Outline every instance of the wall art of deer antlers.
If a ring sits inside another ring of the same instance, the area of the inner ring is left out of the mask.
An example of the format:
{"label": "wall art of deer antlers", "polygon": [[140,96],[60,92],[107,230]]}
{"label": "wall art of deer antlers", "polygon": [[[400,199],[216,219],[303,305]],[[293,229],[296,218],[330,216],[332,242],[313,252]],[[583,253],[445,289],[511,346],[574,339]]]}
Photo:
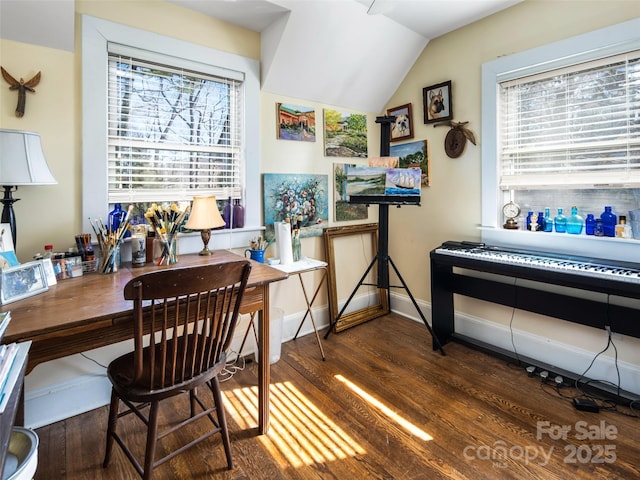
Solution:
{"label": "wall art of deer antlers", "polygon": [[451,158],[457,158],[463,153],[467,139],[474,145],[476,145],[475,135],[465,127],[470,122],[461,122],[449,121],[434,125],[434,127],[443,125],[452,127],[445,137],[445,153]]}
{"label": "wall art of deer antlers", "polygon": [[9,90],[18,90],[18,101],[15,113],[16,117],[23,117],[25,112],[26,102],[26,92],[36,93],[34,87],[39,84],[41,77],[41,72],[39,72],[31,79],[25,82],[21,77],[19,81],[12,76],[2,67],[0,67],[3,78],[10,84]]}

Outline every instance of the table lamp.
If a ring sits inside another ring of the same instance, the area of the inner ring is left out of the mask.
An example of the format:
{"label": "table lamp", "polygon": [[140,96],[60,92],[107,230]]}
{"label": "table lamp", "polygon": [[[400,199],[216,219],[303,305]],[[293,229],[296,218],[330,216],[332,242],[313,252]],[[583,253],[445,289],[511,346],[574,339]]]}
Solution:
{"label": "table lamp", "polygon": [[218,209],[216,198],[215,196],[195,196],[193,202],[192,207],[185,228],[191,230],[200,230],[203,243],[203,250],[199,252],[199,255],[211,255],[208,245],[211,234],[211,229],[220,227],[225,225],[225,221],[222,218]]}
{"label": "table lamp", "polygon": [[39,134],[32,132],[4,129],[0,129],[0,184],[4,189],[4,197],[0,200],[4,206],[0,222],[9,224],[15,249],[17,242],[17,231],[13,203],[20,200],[12,197],[12,190],[22,185],[44,185],[57,184],[49,168],[43,152]]}

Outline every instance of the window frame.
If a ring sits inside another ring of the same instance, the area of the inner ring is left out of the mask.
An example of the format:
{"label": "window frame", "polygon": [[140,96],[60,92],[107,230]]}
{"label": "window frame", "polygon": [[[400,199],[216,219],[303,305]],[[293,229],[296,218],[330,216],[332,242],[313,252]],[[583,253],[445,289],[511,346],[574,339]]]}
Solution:
{"label": "window frame", "polygon": [[146,51],[152,55],[156,52],[185,61],[209,65],[213,68],[220,68],[239,72],[244,75],[244,108],[243,115],[245,172],[243,194],[245,201],[245,223],[247,228],[260,228],[261,213],[260,208],[260,105],[259,62],[253,59],[130,27],[89,16],[82,15],[82,223],[84,231],[91,231],[89,218],[105,217],[109,211],[107,173],[107,121],[108,43],[115,43]]}
{"label": "window frame", "polygon": [[490,244],[564,253],[576,253],[576,241],[580,242],[579,253],[589,256],[603,257],[603,242],[616,241],[617,248],[607,248],[606,257],[617,260],[637,261],[637,243],[620,239],[594,238],[583,236],[569,236],[565,234],[543,234],[532,232],[503,230],[501,210],[503,203],[499,185],[497,108],[498,84],[502,82],[630,51],[640,48],[640,18],[629,21],[493,60],[482,65],[482,191],[481,236],[483,241]]}

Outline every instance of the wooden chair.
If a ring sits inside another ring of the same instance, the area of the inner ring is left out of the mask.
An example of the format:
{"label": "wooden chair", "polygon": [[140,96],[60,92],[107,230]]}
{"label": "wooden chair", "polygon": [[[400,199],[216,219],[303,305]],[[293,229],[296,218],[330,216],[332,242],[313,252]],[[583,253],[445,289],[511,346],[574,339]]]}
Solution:
{"label": "wooden chair", "polygon": [[[128,282],[124,289],[124,299],[133,300],[134,351],[117,358],[109,364],[107,372],[112,388],[106,443],[106,450],[103,467],[108,467],[114,440],[118,443],[139,474],[145,479],[151,479],[154,468],[216,433],[221,434],[229,470],[233,468],[230,445],[218,375],[224,367],[228,350],[238,318],[239,307],[251,268],[249,260],[218,264],[161,270],[141,275]],[[156,444],[159,439],[205,416],[211,420],[213,427],[201,436],[159,459],[155,459]],[[123,437],[116,430],[118,419],[133,413],[147,425],[147,440],[143,468],[125,444]],[[163,400],[188,391],[190,399],[190,417],[158,433],[159,404]],[[209,408],[197,395],[196,387],[207,384],[213,395],[213,406]],[[121,400],[127,408],[119,413]],[[196,404],[200,406],[200,412],[196,413]]]}

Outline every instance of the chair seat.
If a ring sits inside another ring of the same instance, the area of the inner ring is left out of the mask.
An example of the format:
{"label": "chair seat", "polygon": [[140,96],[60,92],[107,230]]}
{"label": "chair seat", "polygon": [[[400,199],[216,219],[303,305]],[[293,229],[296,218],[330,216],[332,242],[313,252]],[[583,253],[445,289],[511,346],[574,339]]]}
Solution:
{"label": "chair seat", "polygon": [[[134,358],[135,352],[130,352],[115,359],[108,365],[107,374],[114,389],[122,396],[134,402],[147,402],[167,398],[192,389],[208,381],[219,374],[223,369],[226,362],[226,353],[222,354],[221,359],[210,369],[197,376],[182,381],[178,378],[171,378],[171,365],[167,364],[165,371],[168,386],[164,387],[156,383],[152,389],[149,384],[150,366],[150,348],[146,346],[143,350],[144,367],[142,377],[134,383]],[[183,348],[179,347],[176,355],[179,365],[173,370],[177,372],[182,371]],[[158,371],[160,370],[159,366],[155,365],[156,372],[153,378],[159,378]],[[172,349],[173,343],[169,340],[167,348]]]}

